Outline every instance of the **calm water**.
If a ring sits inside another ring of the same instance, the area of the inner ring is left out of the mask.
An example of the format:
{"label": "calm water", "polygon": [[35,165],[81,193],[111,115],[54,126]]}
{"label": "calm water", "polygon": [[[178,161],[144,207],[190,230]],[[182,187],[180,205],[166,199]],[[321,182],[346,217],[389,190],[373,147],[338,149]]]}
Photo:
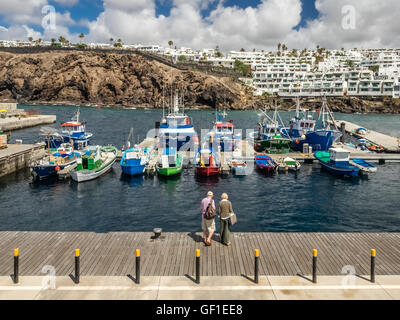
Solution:
{"label": "calm water", "polygon": [[[379,167],[376,175],[367,179],[339,179],[321,171],[319,165],[303,165],[299,174],[283,174],[267,177],[255,172],[248,176],[239,178],[232,176],[210,180],[197,180],[192,169],[186,169],[180,178],[173,180],[162,180],[158,178],[123,178],[118,162],[109,174],[99,179],[85,183],[49,181],[32,185],[29,171],[23,171],[0,179],[0,230],[69,231],[93,231],[97,232],[120,231],[151,231],[153,227],[161,227],[166,231],[200,231],[199,203],[209,189],[219,197],[222,192],[228,192],[238,219],[235,231],[291,232],[295,231],[328,232],[359,232],[364,231],[385,232],[400,232],[400,163],[389,163]],[[104,144],[111,143],[121,148],[128,135],[130,128],[134,127],[136,139],[142,140],[148,132],[161,117],[162,111],[102,109],[100,113],[95,108],[81,108],[81,118],[88,122],[87,129],[94,134],[93,143]],[[400,136],[400,115],[349,115],[335,114],[336,118],[350,120],[363,126],[396,136]],[[249,111],[229,112],[229,118],[234,120],[237,128],[249,129],[256,126],[257,113]],[[76,109],[72,107],[56,107],[44,106],[39,108],[43,114],[56,114],[58,123],[69,120]],[[193,118],[196,128],[209,128],[214,118],[212,111],[192,111],[188,113]],[[39,127],[12,132],[12,140],[21,139],[26,143],[38,141]],[[283,118],[288,119],[292,114],[282,113]],[[26,109],[38,107],[23,106]]]}

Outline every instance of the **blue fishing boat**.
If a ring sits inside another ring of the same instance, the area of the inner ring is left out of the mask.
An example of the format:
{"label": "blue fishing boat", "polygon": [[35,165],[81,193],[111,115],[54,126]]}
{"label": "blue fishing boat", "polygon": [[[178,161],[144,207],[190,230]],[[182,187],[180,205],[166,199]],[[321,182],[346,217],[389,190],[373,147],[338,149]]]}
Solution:
{"label": "blue fishing boat", "polygon": [[148,149],[143,149],[137,146],[126,150],[123,155],[120,162],[122,171],[124,174],[134,176],[143,174],[145,167],[149,160],[149,156]]}
{"label": "blue fishing boat", "polygon": [[75,164],[80,156],[80,152],[75,152],[70,144],[62,144],[56,151],[52,151],[49,155],[42,159],[34,162],[30,164],[31,174],[34,180],[43,180],[48,178],[52,176],[56,176],[58,171],[62,170]]}
{"label": "blue fishing boat", "polygon": [[178,95],[175,95],[174,104],[172,108],[169,111],[168,115],[162,119],[159,129],[159,138],[160,144],[159,148],[164,149],[168,149],[172,148],[178,151],[197,150],[198,140],[197,135],[194,129],[194,127],[189,118],[184,112],[180,112],[179,107],[179,99]]}
{"label": "blue fishing boat", "polygon": [[256,166],[259,170],[265,173],[273,173],[277,167],[277,165],[274,161],[270,156],[261,155],[257,155],[255,158]]}
{"label": "blue fishing boat", "polygon": [[241,134],[234,134],[234,125],[232,121],[227,121],[226,118],[227,115],[225,111],[220,114],[216,109],[216,120],[214,124],[213,129],[207,134],[206,139],[211,143],[213,148],[222,152],[233,152],[236,146],[241,139]]}
{"label": "blue fishing boat", "polygon": [[330,125],[326,115],[328,115],[332,118],[334,125],[335,123],[332,114],[327,105],[326,98],[324,96],[322,106],[320,110],[318,110],[318,120],[315,120],[312,115],[307,112],[309,111],[303,111],[303,115],[300,115],[300,103],[299,98],[297,98],[296,109],[296,117],[290,121],[290,126],[287,128],[282,128],[281,131],[282,136],[286,137],[292,140],[292,148],[299,151],[303,151],[303,145],[307,144],[312,147],[312,150],[317,151],[326,151],[341,137],[342,133],[337,129],[335,124],[335,129],[330,129]]}
{"label": "blue fishing boat", "polygon": [[61,132],[52,128],[42,128],[41,130],[42,134],[47,136],[46,140],[46,144],[47,148],[56,148],[60,147],[64,143],[72,143],[75,150],[82,150],[88,146],[93,135],[94,134],[86,132],[86,122],[81,122],[79,118],[80,116],[80,111],[78,110],[75,114],[71,121],[61,124],[62,129]]}
{"label": "blue fishing boat", "polygon": [[355,166],[350,163],[350,151],[340,148],[330,148],[328,152],[322,151],[318,151],[314,153],[315,158],[318,160],[323,169],[333,174],[345,177],[354,177],[359,175],[359,167]]}

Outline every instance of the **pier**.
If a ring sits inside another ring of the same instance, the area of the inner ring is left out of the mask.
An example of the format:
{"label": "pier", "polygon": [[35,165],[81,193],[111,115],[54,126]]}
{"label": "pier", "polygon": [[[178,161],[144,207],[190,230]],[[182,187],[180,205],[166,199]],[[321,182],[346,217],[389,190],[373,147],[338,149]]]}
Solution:
{"label": "pier", "polygon": [[47,124],[51,124],[56,122],[56,115],[33,115],[31,116],[23,117],[19,118],[15,117],[9,117],[4,119],[0,119],[0,131],[8,131],[17,130],[40,125]]}
{"label": "pier", "polygon": [[[361,138],[366,139],[378,145],[380,145],[384,148],[386,152],[391,152],[400,153],[400,140],[398,137],[394,137],[371,130],[367,129],[366,134],[362,135],[357,133],[357,129],[361,128],[362,126],[353,123],[348,121],[340,120],[336,120],[335,123],[338,128],[340,128],[342,123],[344,123],[346,133],[361,139]],[[330,121],[332,124],[334,122]]]}
{"label": "pier", "polygon": [[[0,233],[0,299],[226,299],[266,299],[400,299],[400,233],[235,233],[231,235],[232,247],[227,247],[219,243],[219,234],[214,235],[212,247],[205,247],[201,240],[201,233],[163,233],[156,239],[152,233],[144,232],[93,233],[89,232],[22,232],[5,231]],[[313,249],[318,249],[318,266],[313,274]],[[18,258],[18,277],[16,283],[13,265],[16,251]],[[371,274],[372,257],[371,248],[376,249],[375,272]],[[49,270],[53,270],[54,288],[44,287],[44,283],[52,285]],[[136,248],[140,250],[140,271],[136,270],[137,254]],[[74,262],[79,247],[79,271]],[[196,274],[196,258],[199,262],[199,270]],[[259,249],[259,257],[255,258],[255,249]],[[255,269],[256,259],[259,268]],[[195,258],[197,248],[199,256]]]}
{"label": "pier", "polygon": [[0,177],[17,171],[25,168],[29,165],[30,161],[42,158],[45,154],[45,143],[32,145],[33,144],[8,144],[6,149],[0,149]]}

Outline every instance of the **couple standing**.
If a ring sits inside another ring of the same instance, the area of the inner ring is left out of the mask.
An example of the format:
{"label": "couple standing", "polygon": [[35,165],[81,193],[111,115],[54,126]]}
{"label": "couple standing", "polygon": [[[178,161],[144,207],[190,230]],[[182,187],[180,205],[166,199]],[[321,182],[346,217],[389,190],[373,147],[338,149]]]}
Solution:
{"label": "couple standing", "polygon": [[[216,229],[215,224],[215,213],[216,209],[214,200],[213,199],[213,193],[209,191],[206,198],[202,200],[200,209],[202,216],[203,242],[208,246],[211,246],[211,240],[214,233]],[[228,199],[228,195],[225,193],[223,193],[220,200],[218,207],[218,215],[220,219],[220,223],[221,243],[230,247],[231,243],[229,240],[230,232],[229,228],[231,221],[231,216],[233,215],[232,204]],[[208,231],[208,237],[206,236]]]}

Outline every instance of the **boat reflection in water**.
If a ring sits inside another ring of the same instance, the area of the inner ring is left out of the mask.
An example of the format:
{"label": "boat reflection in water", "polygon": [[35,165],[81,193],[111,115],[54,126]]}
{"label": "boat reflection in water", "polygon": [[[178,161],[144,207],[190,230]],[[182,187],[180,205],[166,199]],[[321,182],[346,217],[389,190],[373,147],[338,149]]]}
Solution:
{"label": "boat reflection in water", "polygon": [[144,176],[143,175],[135,176],[130,176],[125,174],[121,172],[120,179],[123,185],[129,185],[129,187],[137,187],[142,186],[144,180]]}

